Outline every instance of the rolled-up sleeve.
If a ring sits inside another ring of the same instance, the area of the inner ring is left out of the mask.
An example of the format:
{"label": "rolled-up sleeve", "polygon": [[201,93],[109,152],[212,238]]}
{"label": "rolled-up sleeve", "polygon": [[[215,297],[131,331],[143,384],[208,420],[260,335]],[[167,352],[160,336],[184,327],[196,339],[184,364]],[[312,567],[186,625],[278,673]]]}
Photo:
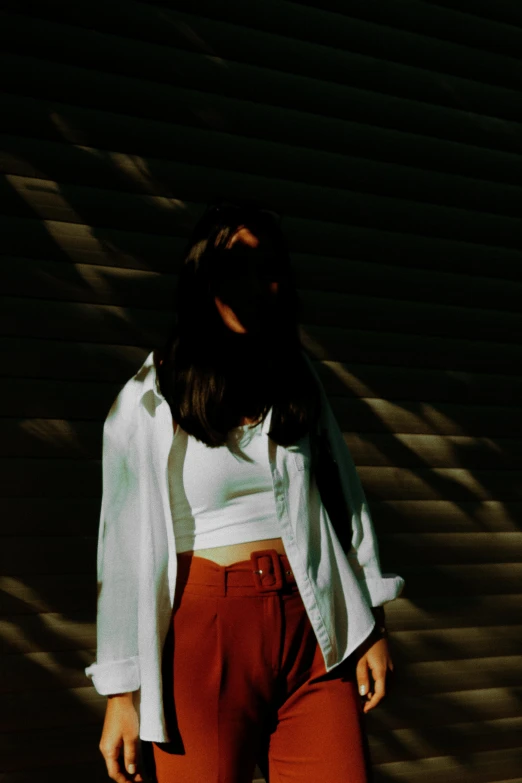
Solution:
{"label": "rolled-up sleeve", "polygon": [[140,686],[140,672],[138,652],[139,525],[137,494],[137,473],[133,465],[132,453],[134,428],[129,413],[129,388],[124,386],[113,403],[104,423],[102,457],[102,497],[98,537],[97,560],[97,604],[96,627],[97,644],[96,661],[84,669],[99,694],[104,695],[138,690]]}

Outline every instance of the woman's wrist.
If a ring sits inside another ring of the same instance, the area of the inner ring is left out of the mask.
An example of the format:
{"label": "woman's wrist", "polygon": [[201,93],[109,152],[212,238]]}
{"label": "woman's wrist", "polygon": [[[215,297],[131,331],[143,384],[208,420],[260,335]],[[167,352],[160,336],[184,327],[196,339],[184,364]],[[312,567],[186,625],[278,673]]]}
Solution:
{"label": "woman's wrist", "polygon": [[383,606],[378,606],[370,608],[374,616],[375,620],[375,626],[373,630],[373,634],[379,638],[387,638],[388,634],[386,627],[384,608]]}

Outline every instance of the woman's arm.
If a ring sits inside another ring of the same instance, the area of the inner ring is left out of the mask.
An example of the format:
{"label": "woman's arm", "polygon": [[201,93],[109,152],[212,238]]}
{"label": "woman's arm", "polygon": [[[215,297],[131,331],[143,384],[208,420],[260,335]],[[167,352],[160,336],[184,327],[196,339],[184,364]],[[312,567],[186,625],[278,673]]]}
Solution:
{"label": "woman's arm", "polygon": [[344,498],[348,512],[346,524],[350,526],[351,547],[345,554],[357,578],[369,606],[377,607],[398,597],[404,586],[404,579],[399,575],[387,573],[383,574],[381,570],[378,541],[375,533],[367,500],[352,457],[336,419],[322,384],[308,356],[302,352],[317,382],[321,398],[321,410],[320,425],[327,434],[332,455],[338,466]]}
{"label": "woman's arm", "polygon": [[102,479],[102,500],[98,535],[97,566],[98,595],[97,602],[97,660],[84,671],[91,678],[98,693],[105,695],[129,693],[140,689],[140,679],[137,634],[138,630],[137,613],[139,576],[138,481],[132,458],[132,438],[136,426],[130,426],[129,412],[132,408],[132,389],[127,383],[112,404],[103,428]]}

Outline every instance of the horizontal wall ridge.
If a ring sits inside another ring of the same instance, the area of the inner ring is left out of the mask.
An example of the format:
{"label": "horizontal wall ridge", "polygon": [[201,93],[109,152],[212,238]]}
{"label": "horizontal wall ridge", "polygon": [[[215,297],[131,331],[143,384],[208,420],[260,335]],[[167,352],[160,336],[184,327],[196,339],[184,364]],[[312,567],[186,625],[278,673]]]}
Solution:
{"label": "horizontal wall ridge", "polygon": [[[482,20],[488,24],[502,25],[506,31],[518,28],[522,33],[522,16],[519,10],[517,15],[517,9],[518,3],[514,2],[499,2],[491,3],[490,0],[457,0],[460,4],[466,6],[463,8],[455,8],[455,0],[425,0],[425,3],[432,6],[443,8],[449,13],[456,16],[464,17],[468,16]],[[491,11],[504,16],[504,18],[500,18],[486,14]],[[299,3],[302,0],[294,0]]]}
{"label": "horizontal wall ridge", "polygon": [[[413,28],[414,22],[418,25],[424,22],[425,27],[434,35],[434,29],[443,29],[445,37],[441,40],[467,40],[473,32],[468,23],[473,22],[486,36],[490,25],[501,34],[507,36],[513,33],[516,38],[522,25],[522,15],[517,9],[517,2],[498,0],[493,4],[488,0],[396,0],[393,8],[384,0],[374,0],[370,4],[365,0],[351,0],[348,14],[345,0],[323,0],[320,6],[334,13],[358,19],[378,19],[380,24],[399,29],[417,31],[419,27]],[[294,0],[295,4],[315,8],[319,5],[317,0]],[[163,3],[156,0],[141,0],[141,2],[161,6]],[[204,0],[197,0],[195,7],[200,8],[206,4]],[[499,16],[491,16],[491,11],[496,11]],[[459,39],[449,37],[460,34]],[[399,26],[399,20],[403,26]]]}
{"label": "horizontal wall ridge", "polygon": [[[371,96],[373,102],[378,104],[380,99],[394,100],[398,107],[415,107],[419,110],[437,111],[440,120],[444,114],[463,120],[474,117],[477,123],[492,119],[496,124],[500,119],[505,126],[513,125],[514,129],[520,126],[519,114],[515,110],[519,94],[519,90],[496,87],[489,87],[494,93],[502,94],[505,100],[504,113],[484,111],[483,104],[462,107],[450,102],[432,101],[400,94],[395,95],[374,89],[344,84],[334,81],[282,71],[254,65],[247,65],[240,62],[228,61],[230,64],[251,72],[256,81],[269,73],[274,78],[284,78],[289,82],[288,90],[292,89],[290,82],[297,82],[299,87],[303,88],[305,82],[323,85],[325,90],[339,94],[338,101],[350,101],[351,96],[355,104],[360,99]],[[56,63],[44,57],[38,57],[33,54],[19,54],[5,50],[1,53],[0,60],[5,70],[16,72],[19,79],[29,68],[34,83],[38,71],[46,75],[46,83],[51,78],[58,85],[66,73],[68,77],[67,84],[88,76],[91,81],[96,78],[105,82],[107,90],[110,79],[114,83],[113,88],[121,92],[122,83],[133,84],[134,91],[139,86],[162,90],[166,92],[176,89],[173,82],[159,81],[125,74],[120,71],[103,71],[76,64],[61,63],[58,71]],[[254,105],[281,106],[278,102],[267,103],[266,98],[255,101],[250,98],[229,91],[226,95],[244,103],[251,100]],[[201,56],[180,49],[176,51],[179,58],[190,60]],[[191,89],[203,95],[212,93],[211,84],[206,91],[198,81],[197,85],[191,85]],[[476,87],[484,87],[480,82],[474,83],[470,80],[459,79]],[[285,105],[292,104],[289,94],[285,94]],[[309,116],[326,116],[312,112],[305,110]],[[274,101],[279,96],[272,94],[270,99]]]}
{"label": "horizontal wall ridge", "polygon": [[[296,146],[290,151],[286,142],[273,140],[262,142],[247,136],[237,136],[242,146],[238,153],[238,166],[244,158],[252,157],[252,148],[256,146],[267,156],[283,157],[287,152],[287,160],[278,178],[282,183],[300,183],[310,188],[321,187],[356,195],[365,200],[409,206],[421,211],[428,209],[453,211],[460,215],[476,215],[483,219],[512,220],[519,224],[522,205],[522,186],[453,172],[441,171],[401,162],[373,161],[339,151],[332,152],[307,146]],[[91,155],[96,168],[82,186],[137,196],[166,196],[170,189],[169,185],[162,186],[154,179],[124,180],[125,161],[118,162],[118,153],[111,149],[78,144],[72,141],[47,140],[26,135],[4,134],[0,135],[4,147],[0,168],[13,182],[36,179],[54,186],[67,183],[78,188],[77,180],[67,179],[68,171],[75,171],[76,178],[86,155]],[[131,151],[136,163],[150,161],[159,167],[183,165],[205,170],[205,163],[186,162],[185,157],[148,155],[146,149],[140,156]],[[186,126],[172,125],[173,140],[178,135],[180,143],[190,134],[195,138],[219,138],[220,134]],[[350,165],[353,170],[353,188],[340,188],[342,169],[349,171]],[[368,168],[368,185],[361,182],[357,169],[364,165]],[[260,176],[261,170],[240,167],[245,176]],[[305,159],[312,169],[304,180],[300,165]],[[399,181],[403,179],[400,189],[390,187],[394,179]],[[522,170],[522,156],[517,156],[516,166]],[[64,154],[70,158],[69,167],[65,167]],[[222,134],[223,145],[231,134]]]}
{"label": "horizontal wall ridge", "polygon": [[[522,251],[522,219],[502,214],[480,212],[465,208],[416,202],[410,198],[394,198],[388,195],[373,194],[334,187],[282,179],[276,180],[281,192],[289,195],[299,190],[301,203],[307,196],[311,202],[322,197],[325,210],[331,207],[330,220],[324,220],[324,215],[317,215],[316,225],[331,224],[334,230],[367,229],[378,219],[382,226],[376,234],[384,230],[397,237],[401,236],[420,243],[424,241],[444,241],[471,248],[480,241],[483,248]],[[33,219],[30,212],[37,211],[41,220],[83,226],[87,218],[93,230],[105,228],[109,214],[113,228],[133,234],[132,227],[136,218],[141,216],[142,233],[146,226],[154,236],[169,236],[173,231],[175,211],[179,209],[179,200],[168,196],[101,187],[96,183],[87,184],[63,183],[67,193],[60,191],[61,182],[42,178],[11,174],[3,183],[5,198],[4,218]],[[188,180],[203,178],[207,169],[199,165],[170,161],[164,165],[166,182],[176,177]],[[266,185],[266,179],[258,174],[243,175],[233,171],[219,170],[222,178],[236,178],[241,182],[248,180],[262,188]],[[343,209],[351,213],[349,222],[341,223],[338,219]],[[439,232],[441,239],[436,238],[436,224],[441,220],[447,229]],[[404,232],[404,228],[411,228],[412,217],[416,220],[415,229]],[[39,183],[44,184],[41,193],[37,189]],[[295,219],[295,213],[284,217]]]}
{"label": "horizontal wall ridge", "polygon": [[[226,135],[245,140],[253,139],[261,145],[276,144],[288,151],[295,149],[326,151],[343,155],[343,150],[351,150],[351,158],[357,159],[353,151],[361,151],[360,157],[369,167],[389,163],[418,171],[454,174],[484,183],[510,183],[519,187],[518,167],[522,161],[522,150],[495,149],[457,140],[449,140],[411,131],[403,127],[380,127],[355,119],[343,117],[315,118],[300,109],[264,106],[265,113],[284,112],[285,123],[263,128],[264,138],[260,139],[255,129],[255,116],[248,126],[244,121],[237,129],[229,123]],[[123,151],[138,152],[133,148],[129,149],[127,138],[132,133],[143,145],[146,130],[158,144],[176,128],[178,135],[187,128],[194,132],[199,129],[195,118],[181,116],[176,123],[174,114],[169,120],[129,114],[130,106],[123,111],[112,108],[78,105],[67,101],[5,92],[2,99],[5,109],[3,128],[6,135],[15,133],[16,138],[36,138],[64,143],[83,144],[86,134],[96,142],[89,146],[107,149],[116,146]],[[53,113],[62,113],[71,118],[65,128],[49,127],[41,118]],[[239,100],[220,95],[213,95],[214,105],[226,109],[238,105]],[[197,99],[197,92],[176,86],[179,100]],[[292,140],[292,128],[297,122],[301,136],[298,144]],[[99,127],[101,116],[111,120],[103,128]],[[219,139],[223,131],[212,129]],[[107,142],[101,142],[113,131]],[[27,131],[32,127],[36,136]],[[323,147],[318,145],[318,139],[323,142]],[[127,124],[131,117],[133,125]]]}
{"label": "horizontal wall ridge", "polygon": [[[69,22],[48,18],[40,12],[40,30],[50,38],[55,30],[62,36],[74,36],[77,41],[82,34],[86,42],[99,47],[104,38],[117,40],[120,46],[141,46],[145,57],[148,48],[156,55],[161,50],[169,51],[181,49],[197,55],[218,56],[221,61],[233,62],[250,67],[264,68],[264,50],[270,50],[270,56],[273,61],[279,49],[292,47],[294,55],[290,59],[294,67],[301,54],[303,63],[310,58],[311,51],[327,63],[333,54],[345,62],[347,68],[364,70],[364,65],[376,62],[394,72],[407,78],[409,74],[429,76],[433,75],[449,77],[456,87],[463,83],[500,90],[517,90],[519,86],[507,87],[502,84],[482,82],[467,76],[458,75],[446,70],[440,71],[425,67],[425,63],[411,63],[376,56],[379,50],[369,53],[351,48],[344,48],[339,40],[337,46],[332,32],[329,42],[320,40],[317,33],[314,39],[294,36],[278,31],[263,29],[263,24],[249,27],[237,23],[236,19],[222,21],[214,16],[203,16],[176,9],[168,8],[168,17],[186,25],[196,27],[199,41],[195,46],[193,38],[180,36],[174,46],[166,40],[152,42],[143,37],[143,29],[138,29],[139,37],[122,35],[121,29],[99,30]],[[520,69],[520,62],[517,58],[467,45],[408,31],[398,31],[395,35],[415,37],[424,47],[444,45],[462,58],[473,53],[483,53],[494,64],[509,64],[512,69]],[[382,35],[395,31],[387,25],[353,18],[352,24],[372,28]],[[18,14],[15,7],[1,13],[6,20],[25,17]],[[246,33],[249,38],[249,48],[242,48],[240,40]],[[280,72],[300,76],[301,72],[284,70]],[[217,51],[217,44],[230,49],[225,52]],[[326,14],[335,15],[323,8],[319,20]],[[139,5],[129,3],[129,14]],[[211,45],[201,45],[204,39],[210,39]],[[296,4],[287,4],[295,13]],[[241,31],[241,36],[237,36],[237,31]]]}
{"label": "horizontal wall ridge", "polygon": [[[329,255],[316,256],[293,251],[292,256],[296,273],[298,291],[307,295],[311,292],[326,296],[333,295],[347,295],[355,302],[360,299],[419,305],[423,303],[437,307],[449,307],[460,313],[497,313],[503,318],[520,315],[519,303],[522,298],[522,284],[502,278],[491,278],[477,275],[472,278],[461,273],[437,272],[410,269],[406,276],[401,267],[348,257],[344,259]],[[115,284],[114,294],[117,299],[122,284],[129,285],[131,274],[133,287],[126,295],[124,304],[131,304],[135,280],[144,283],[161,279],[164,288],[167,281],[171,285],[177,280],[182,263],[181,257],[177,262],[177,267],[170,270],[130,267],[114,259],[113,265],[90,263],[75,263],[69,258],[50,259],[35,256],[11,255],[5,253],[0,256],[0,264],[4,265],[4,295],[17,295],[21,289],[31,298],[34,294],[28,280],[32,274],[39,276],[45,272],[58,284],[69,282],[72,276],[81,275],[91,284],[93,275],[104,276],[104,288],[84,288],[82,294],[89,293],[99,304],[116,304],[106,299],[112,290],[111,283]],[[47,294],[46,286],[39,286],[37,298],[45,298]],[[394,297],[393,283],[400,280],[400,289]],[[331,288],[333,277],[337,284]]]}

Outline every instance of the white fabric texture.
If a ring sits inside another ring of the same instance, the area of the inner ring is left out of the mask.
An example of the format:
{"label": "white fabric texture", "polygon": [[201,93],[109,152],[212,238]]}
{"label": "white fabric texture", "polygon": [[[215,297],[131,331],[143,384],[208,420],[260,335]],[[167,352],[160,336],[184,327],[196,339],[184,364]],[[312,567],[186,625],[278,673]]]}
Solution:
{"label": "white fabric texture", "polygon": [[[151,352],[136,374],[124,385],[110,408],[104,424],[102,465],[103,489],[99,527],[97,557],[98,600],[97,605],[97,658],[85,671],[100,695],[132,691],[140,727],[140,739],[165,743],[170,741],[163,711],[161,667],[163,646],[171,621],[177,574],[176,538],[170,503],[168,464],[171,453],[182,442],[175,437],[170,407],[161,393]],[[328,672],[350,655],[369,635],[375,623],[371,608],[399,597],[405,583],[401,576],[381,573],[377,542],[366,500],[352,459],[319,378],[308,356],[302,352],[321,389],[322,419],[343,479],[347,523],[352,528],[352,547],[347,554],[342,549],[310,472],[309,435],[288,447],[281,447],[268,437],[264,438],[273,490],[273,502],[283,544]]]}

